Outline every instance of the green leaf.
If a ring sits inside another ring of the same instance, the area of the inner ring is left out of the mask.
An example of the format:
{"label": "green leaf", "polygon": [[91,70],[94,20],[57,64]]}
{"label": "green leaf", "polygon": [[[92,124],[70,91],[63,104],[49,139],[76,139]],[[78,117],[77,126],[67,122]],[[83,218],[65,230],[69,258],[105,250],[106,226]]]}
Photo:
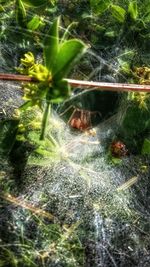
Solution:
{"label": "green leaf", "polygon": [[62,44],[59,49],[56,60],[53,65],[52,71],[53,81],[56,82],[62,79],[67,75],[71,68],[75,63],[79,57],[80,56],[83,54],[86,49],[86,48],[85,44],[77,39],[74,39],[67,41]]}
{"label": "green leaf", "polygon": [[18,110],[23,111],[31,107],[32,105],[33,107],[32,102],[30,99],[29,101],[27,101],[18,108],[20,109]]}
{"label": "green leaf", "polygon": [[132,138],[135,136],[139,135],[146,130],[149,131],[150,127],[150,112],[145,109],[141,110],[137,104],[132,103],[132,105],[127,108],[126,113],[122,122],[122,126],[123,134],[124,136],[128,136],[128,138]]}
{"label": "green leaf", "polygon": [[36,30],[39,26],[41,24],[41,20],[39,16],[37,15],[35,15],[27,24],[27,28],[31,30]]}
{"label": "green leaf", "polygon": [[47,68],[49,71],[51,70],[57,56],[59,45],[59,31],[58,33],[59,28],[59,24],[60,18],[58,17],[53,23],[47,35],[47,36],[44,41],[44,50],[43,48],[44,58],[45,64]]}
{"label": "green leaf", "polygon": [[20,0],[16,0],[16,19],[18,23],[21,27],[25,27],[26,25],[26,12],[23,2]]}
{"label": "green leaf", "polygon": [[113,157],[111,159],[111,163],[115,165],[118,165],[122,163],[122,159]]}
{"label": "green leaf", "polygon": [[150,140],[149,139],[145,139],[143,145],[141,154],[142,152],[143,155],[148,154],[150,155]]}
{"label": "green leaf", "polygon": [[1,4],[0,6],[0,12],[4,12],[5,10],[3,6]]}
{"label": "green leaf", "polygon": [[138,16],[137,1],[131,1],[130,3],[129,1],[128,12],[128,13],[133,20],[136,20]]}
{"label": "green leaf", "polygon": [[150,21],[150,11],[148,12],[147,13],[144,18],[144,20],[143,18],[144,23],[149,23]]}
{"label": "green leaf", "polygon": [[131,72],[130,63],[124,60],[123,61],[120,57],[120,59],[118,59],[119,67],[120,67],[120,71],[121,71],[125,74],[130,74]]}
{"label": "green leaf", "polygon": [[39,7],[45,5],[50,1],[46,0],[22,0],[24,3],[25,4],[32,7],[36,7],[34,8]]}
{"label": "green leaf", "polygon": [[5,121],[0,121],[0,155],[7,156],[8,154],[11,150],[14,144],[17,132],[19,121],[20,120],[9,120]]}
{"label": "green leaf", "polygon": [[58,81],[54,84],[55,89],[56,88],[62,89],[61,90],[61,96],[65,96],[65,97],[69,95],[70,89],[70,84],[69,86],[68,81],[64,80],[60,80]]}
{"label": "green leaf", "polygon": [[120,22],[123,23],[124,22],[126,13],[125,9],[124,9],[121,7],[117,5],[111,5],[111,10],[112,16]]}
{"label": "green leaf", "polygon": [[90,0],[90,6],[92,11],[95,15],[99,15],[103,13],[108,7],[109,9],[110,1],[111,0]]}
{"label": "green leaf", "polygon": [[66,99],[69,95],[70,91],[70,86],[66,80],[59,80],[61,81],[57,81],[54,85],[53,83],[53,87],[51,93],[51,98],[50,102],[53,103],[59,103]]}
{"label": "green leaf", "polygon": [[104,35],[105,36],[110,38],[114,38],[116,35],[115,31],[107,30]]}
{"label": "green leaf", "polygon": [[61,43],[62,43],[66,40],[67,40],[70,34],[70,31],[78,25],[78,22],[72,22],[67,28],[64,33],[61,39]]}
{"label": "green leaf", "polygon": [[2,7],[9,6],[7,5],[12,4],[12,1],[10,0],[0,0],[0,5],[1,3],[0,7],[2,4]]}

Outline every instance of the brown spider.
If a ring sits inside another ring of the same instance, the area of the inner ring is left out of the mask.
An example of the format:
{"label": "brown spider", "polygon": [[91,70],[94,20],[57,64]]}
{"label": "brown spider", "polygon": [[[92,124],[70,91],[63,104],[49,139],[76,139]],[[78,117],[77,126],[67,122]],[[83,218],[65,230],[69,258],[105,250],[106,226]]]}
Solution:
{"label": "brown spider", "polygon": [[110,150],[113,157],[121,158],[122,157],[127,155],[128,154],[128,150],[127,150],[126,146],[122,141],[118,140],[119,141],[114,141],[111,143]]}
{"label": "brown spider", "polygon": [[71,127],[79,130],[83,132],[86,131],[91,131],[92,127],[91,117],[97,114],[101,117],[101,113],[98,111],[93,111],[85,110],[77,108],[75,106],[71,106],[68,108],[61,114],[59,115],[63,115],[72,108],[74,109],[68,121],[68,123]]}

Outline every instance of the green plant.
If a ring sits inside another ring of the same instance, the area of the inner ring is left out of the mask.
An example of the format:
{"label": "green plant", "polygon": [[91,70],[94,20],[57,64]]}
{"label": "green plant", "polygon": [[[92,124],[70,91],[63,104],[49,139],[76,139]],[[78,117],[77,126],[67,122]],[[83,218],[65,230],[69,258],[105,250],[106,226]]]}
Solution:
{"label": "green plant", "polygon": [[143,143],[142,149],[141,153],[144,155],[150,155],[150,139],[148,139],[146,138]]}
{"label": "green plant", "polygon": [[[21,65],[18,69],[21,73],[26,74],[36,79],[37,83],[33,84],[29,84],[25,86],[25,90],[24,99],[27,100],[20,108],[20,110],[24,110],[30,107],[37,105],[41,108],[44,106],[44,109],[42,122],[40,139],[43,140],[45,132],[47,121],[51,103],[58,103],[68,97],[70,89],[67,81],[64,79],[69,72],[71,68],[76,62],[79,57],[85,52],[86,48],[85,44],[81,41],[77,39],[73,39],[67,40],[63,37],[59,40],[59,23],[60,19],[58,17],[52,25],[44,41],[43,55],[44,61],[43,65],[35,62],[34,55],[30,52],[25,54],[25,57],[21,61]],[[43,101],[45,102],[43,105]]]}
{"label": "green plant", "polygon": [[101,14],[108,9],[110,4],[110,0],[90,0],[90,6],[92,11],[95,15],[99,15]]}
{"label": "green plant", "polygon": [[47,6],[48,5],[53,5],[55,4],[55,0],[40,0],[36,1],[32,0],[20,0],[8,1],[2,0],[0,8],[1,6],[2,11],[5,11],[6,8],[11,7],[13,6],[11,5],[15,5],[15,12],[16,20],[19,26],[23,28],[26,28],[30,30],[34,30],[38,28],[43,24],[42,19],[41,17],[36,14],[35,14],[31,20],[29,20],[28,15],[28,9],[33,9],[33,8],[37,10],[39,8],[45,9]]}

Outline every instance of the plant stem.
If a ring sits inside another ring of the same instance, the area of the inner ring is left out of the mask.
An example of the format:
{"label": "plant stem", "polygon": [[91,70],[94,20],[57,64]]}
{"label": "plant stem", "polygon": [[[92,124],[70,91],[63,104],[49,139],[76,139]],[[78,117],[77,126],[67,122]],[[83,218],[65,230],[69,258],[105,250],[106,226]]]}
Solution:
{"label": "plant stem", "polygon": [[40,140],[44,140],[45,133],[46,129],[47,122],[49,113],[50,113],[50,106],[51,108],[50,103],[47,99],[46,105],[43,116],[42,123],[41,131]]}
{"label": "plant stem", "polygon": [[[46,105],[43,116],[42,123],[41,131],[40,140],[44,140],[45,133],[48,119],[48,115],[49,116],[51,111],[51,107],[49,99],[47,99]],[[57,146],[58,146],[57,142],[56,141],[50,133],[48,136],[49,141],[50,140],[52,144],[52,145],[56,147]]]}

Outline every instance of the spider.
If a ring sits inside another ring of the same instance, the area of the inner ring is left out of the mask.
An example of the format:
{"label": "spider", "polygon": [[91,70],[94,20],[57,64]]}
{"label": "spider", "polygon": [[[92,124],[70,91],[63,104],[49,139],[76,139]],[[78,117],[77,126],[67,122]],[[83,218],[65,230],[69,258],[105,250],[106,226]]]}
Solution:
{"label": "spider", "polygon": [[111,144],[110,148],[112,156],[115,157],[120,158],[127,155],[128,153],[128,151],[125,144],[121,141],[113,141]]}
{"label": "spider", "polygon": [[63,115],[70,110],[73,109],[73,111],[70,117],[69,116],[68,125],[69,125],[73,128],[77,129],[83,132],[85,132],[87,131],[92,133],[92,125],[91,118],[97,115],[99,115],[101,118],[101,113],[98,111],[91,111],[77,108],[74,106],[70,106],[70,107],[66,109],[63,113],[59,114],[62,116]]}

